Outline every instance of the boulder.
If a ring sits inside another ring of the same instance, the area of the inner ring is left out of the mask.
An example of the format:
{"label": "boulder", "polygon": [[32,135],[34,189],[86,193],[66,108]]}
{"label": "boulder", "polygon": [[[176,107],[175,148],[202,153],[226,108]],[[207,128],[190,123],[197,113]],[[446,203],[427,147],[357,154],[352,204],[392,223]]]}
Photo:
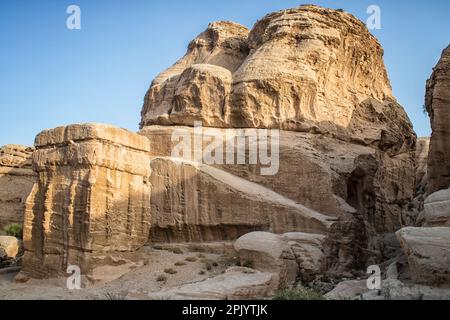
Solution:
{"label": "boulder", "polygon": [[238,267],[232,267],[223,274],[203,281],[184,285],[180,287],[149,294],[149,298],[158,299],[181,300],[248,300],[263,299],[272,296],[275,292],[272,282],[273,275],[268,272],[260,272],[248,268]]}
{"label": "boulder", "polygon": [[404,252],[407,257],[412,280],[416,283],[424,285],[450,287],[450,228],[446,227],[424,228],[417,228],[409,227],[398,231],[397,236],[400,242]]}
{"label": "boulder", "polygon": [[326,294],[325,297],[328,300],[345,300],[354,299],[370,290],[367,287],[367,280],[347,280],[342,282],[341,282],[331,291]]}
{"label": "boulder", "polygon": [[314,280],[317,275],[321,274],[325,271],[324,268],[325,256],[323,246],[326,236],[324,235],[293,232],[295,233],[289,233],[283,234],[283,238],[287,241],[293,252],[299,268],[299,276],[303,283],[307,283]]}
{"label": "boulder", "polygon": [[427,192],[430,194],[442,189],[446,189],[450,187],[450,153],[448,152],[450,149],[450,85],[450,46],[444,50],[440,59],[426,85],[426,90],[425,105],[431,119],[432,135],[430,143],[430,148],[428,164],[428,172],[429,180]]}
{"label": "boulder", "polygon": [[146,138],[123,129],[101,124],[83,124],[67,126],[44,131],[37,136],[35,142],[36,150],[33,155],[33,168],[39,176],[27,201],[24,228],[24,238],[25,254],[23,264],[23,272],[33,277],[46,277],[54,275],[64,275],[68,265],[78,265],[84,275],[89,274],[95,266],[95,257],[116,251],[134,251],[147,243],[151,224],[150,203],[150,160],[148,156],[149,144]]}
{"label": "boulder", "polygon": [[36,179],[36,176],[31,167],[31,156],[34,148],[18,145],[7,145],[0,148],[0,230],[9,225],[15,223],[22,224],[25,210],[25,203],[28,196]]}
{"label": "boulder", "polygon": [[16,258],[21,251],[21,249],[22,245],[20,240],[14,237],[8,236],[0,236],[0,250],[4,251],[6,259],[7,258]]}
{"label": "boulder", "polygon": [[450,227],[450,189],[445,189],[432,194],[425,200],[423,217],[424,221],[426,227],[432,227],[441,226]]}
{"label": "boulder", "polygon": [[292,287],[296,281],[298,272],[298,267],[293,250],[283,236],[264,232],[254,232],[244,235],[235,242],[234,247],[238,254],[242,266],[249,266],[260,271],[274,273],[275,279],[278,288]]}

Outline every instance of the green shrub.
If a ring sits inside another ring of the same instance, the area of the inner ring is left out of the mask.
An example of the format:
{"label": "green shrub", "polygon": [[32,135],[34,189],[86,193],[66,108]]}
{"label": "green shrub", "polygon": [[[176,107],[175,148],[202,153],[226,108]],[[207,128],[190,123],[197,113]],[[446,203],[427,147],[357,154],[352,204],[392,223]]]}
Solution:
{"label": "green shrub", "polygon": [[176,247],[178,248],[175,248],[171,251],[175,254],[183,254],[183,252],[180,248]]}
{"label": "green shrub", "polygon": [[5,231],[7,236],[12,236],[17,238],[22,239],[23,235],[23,226],[20,224],[14,223],[5,227],[4,230]]}
{"label": "green shrub", "polygon": [[165,282],[167,281],[167,277],[164,275],[159,275],[156,280],[159,282]]}
{"label": "green shrub", "polygon": [[176,274],[177,272],[177,271],[171,268],[167,268],[169,269],[165,269],[164,272],[168,274]]}
{"label": "green shrub", "polygon": [[302,287],[300,287],[293,289],[289,289],[283,290],[278,292],[273,299],[274,300],[324,300],[324,297],[319,293],[311,289],[306,288]]}
{"label": "green shrub", "polygon": [[119,293],[114,293],[109,292],[105,293],[105,299],[108,300],[114,300],[112,301],[119,300],[125,300],[126,296],[126,295]]}
{"label": "green shrub", "polygon": [[187,257],[185,260],[185,261],[190,262],[196,262],[198,259],[195,257]]}

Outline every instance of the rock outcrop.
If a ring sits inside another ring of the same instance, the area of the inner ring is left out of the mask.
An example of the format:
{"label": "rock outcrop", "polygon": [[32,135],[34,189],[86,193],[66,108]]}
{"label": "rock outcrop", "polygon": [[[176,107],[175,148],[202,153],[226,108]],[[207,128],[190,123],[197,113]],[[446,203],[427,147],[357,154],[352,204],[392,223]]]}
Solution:
{"label": "rock outcrop", "polygon": [[425,227],[432,227],[441,226],[450,227],[450,189],[446,189],[437,192],[429,196],[425,201],[423,216],[423,223]]}
{"label": "rock outcrop", "polygon": [[428,166],[428,173],[429,179],[427,192],[430,194],[442,189],[446,189],[450,187],[450,125],[449,127],[450,119],[450,46],[444,50],[441,58],[434,70],[432,75],[427,82],[426,89],[426,99],[425,104],[431,119],[432,135],[430,143],[430,148]]}
{"label": "rock outcrop", "polygon": [[429,154],[430,138],[426,137],[418,138],[416,149],[416,193],[417,195],[425,193],[427,188],[428,178],[428,158]]}
{"label": "rock outcrop", "polygon": [[412,279],[415,283],[420,284],[439,287],[440,286],[450,287],[450,228],[446,227],[422,228],[411,228],[405,228],[398,232],[397,236],[407,257]]}
{"label": "rock outcrop", "polygon": [[83,273],[88,275],[96,264],[96,258],[102,260],[101,256],[116,251],[134,251],[147,243],[151,223],[150,200],[150,160],[148,156],[149,146],[147,139],[131,132],[110,126],[95,124],[85,124],[63,127],[44,131],[37,136],[35,143],[36,150],[33,155],[33,167],[39,176],[26,205],[24,232],[24,241],[25,251],[23,272],[34,277],[45,277],[49,275],[65,274],[68,265],[78,265]]}
{"label": "rock outcrop", "polygon": [[0,230],[10,224],[14,223],[23,224],[23,219],[26,199],[30,193],[36,178],[31,166],[31,156],[34,148],[17,145],[6,145],[0,149]]}
{"label": "rock outcrop", "polygon": [[[218,240],[224,236],[237,237],[254,230],[281,233],[299,231],[325,235],[326,265],[338,273],[345,269],[364,267],[369,259],[374,263],[386,258],[382,251],[383,241],[403,226],[414,224],[415,217],[410,216],[408,206],[415,194],[415,152],[416,136],[407,115],[393,96],[383,61],[383,49],[364,24],[348,13],[307,5],[270,14],[258,21],[251,30],[230,22],[213,23],[191,43],[185,56],[153,81],[144,101],[140,133],[150,139],[152,157],[171,157],[177,143],[172,140],[181,130],[194,140],[196,135],[195,122],[214,129],[224,136],[238,128],[255,129],[256,136],[267,129],[280,129],[278,170],[272,175],[261,174],[264,167],[261,163],[216,163],[211,166],[221,170],[207,186],[195,184],[203,196],[193,193],[189,200],[183,185],[174,192],[167,188],[172,182],[164,177],[175,175],[171,171],[191,182],[196,180],[185,175],[203,176],[204,170],[186,170],[186,164],[173,165],[172,160],[161,158],[152,163],[153,179],[163,192],[156,193],[154,221],[161,227],[153,232],[164,236],[151,238],[183,241],[187,239]],[[308,208],[337,222],[324,228],[301,223],[290,229],[292,218],[284,218],[277,228],[272,225],[243,225],[233,207],[221,200],[230,184],[218,188],[220,197],[215,197],[211,191],[222,185],[223,178],[260,191],[260,186],[272,192],[260,205],[244,206],[250,221],[266,215],[261,207],[273,208],[271,199],[275,198]],[[200,144],[221,153],[226,147],[210,146],[211,139]],[[210,230],[214,223],[218,224],[220,232]],[[243,150],[247,161],[251,156],[248,150]],[[160,223],[169,216],[172,223]],[[221,215],[230,218],[224,225]],[[203,233],[205,237],[186,235]],[[188,228],[186,221],[197,226]],[[211,133],[204,133],[202,137],[210,137]]]}
{"label": "rock outcrop", "polygon": [[146,96],[142,114],[141,128],[150,125],[193,125],[195,120],[202,121],[205,126],[219,127],[274,128],[297,131],[326,133],[363,144],[373,145],[396,154],[413,146],[415,141],[412,127],[404,111],[393,98],[383,61],[383,51],[379,43],[369,32],[363,23],[346,13],[314,6],[302,6],[297,8],[273,13],[258,21],[250,32],[242,26],[227,22],[212,23],[206,31],[192,41],[185,56],[173,66],[158,76],[153,82]]}

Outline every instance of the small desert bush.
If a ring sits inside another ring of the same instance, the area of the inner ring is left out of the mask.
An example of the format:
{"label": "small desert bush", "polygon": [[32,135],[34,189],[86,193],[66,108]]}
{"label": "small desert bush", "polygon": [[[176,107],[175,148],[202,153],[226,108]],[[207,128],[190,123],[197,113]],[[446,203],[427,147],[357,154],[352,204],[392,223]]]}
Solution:
{"label": "small desert bush", "polygon": [[199,273],[199,275],[204,275],[205,273],[205,271],[201,270]]}
{"label": "small desert bush", "polygon": [[187,257],[185,260],[185,261],[190,262],[196,262],[197,260],[197,258],[195,257]]}
{"label": "small desert bush", "polygon": [[125,295],[118,293],[114,293],[109,292],[105,293],[105,299],[108,300],[125,300]]}
{"label": "small desert bush", "polygon": [[254,266],[253,262],[251,261],[246,261],[241,265],[244,267],[252,269]]}
{"label": "small desert bush", "polygon": [[176,274],[177,272],[177,271],[171,268],[167,268],[169,269],[165,269],[164,272],[168,274]]}
{"label": "small desert bush", "polygon": [[319,293],[311,289],[306,288],[302,287],[297,287],[299,288],[291,289],[286,289],[278,292],[273,299],[274,300],[324,300],[324,297]]}
{"label": "small desert bush", "polygon": [[23,235],[23,226],[20,224],[14,223],[5,227],[4,230],[7,236],[10,236],[22,239]]}
{"label": "small desert bush", "polygon": [[181,262],[177,262],[173,265],[178,266],[185,266],[186,264],[187,263],[183,262],[179,261]]}
{"label": "small desert bush", "polygon": [[175,254],[183,254],[183,251],[179,248],[175,248],[171,251]]}
{"label": "small desert bush", "polygon": [[167,277],[164,275],[159,275],[156,280],[159,282],[165,282],[167,281]]}

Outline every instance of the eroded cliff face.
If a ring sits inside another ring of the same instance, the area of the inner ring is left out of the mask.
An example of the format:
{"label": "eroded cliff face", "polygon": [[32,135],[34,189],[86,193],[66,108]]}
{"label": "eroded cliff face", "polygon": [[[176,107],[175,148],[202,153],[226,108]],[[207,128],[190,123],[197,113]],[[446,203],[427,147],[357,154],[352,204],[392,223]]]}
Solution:
{"label": "eroded cliff face", "polygon": [[442,56],[426,85],[426,107],[431,119],[432,135],[430,142],[430,148],[428,164],[428,175],[429,179],[427,192],[430,194],[442,189],[446,189],[450,187],[450,117],[450,46],[443,51]]}
{"label": "eroded cliff face", "polygon": [[45,131],[38,135],[35,142],[36,150],[33,155],[33,167],[38,176],[37,181],[27,201],[25,214],[24,237],[25,254],[23,264],[23,273],[35,277],[46,277],[50,275],[65,274],[69,265],[78,265],[84,274],[89,274],[96,265],[96,259],[103,254],[121,251],[134,251],[147,243],[151,220],[150,203],[150,161],[148,155],[149,148],[147,139],[125,130],[105,125],[86,124],[68,126]]}
{"label": "eroded cliff face", "polygon": [[0,149],[0,230],[12,223],[22,224],[24,213],[26,200],[31,190],[36,178],[31,166],[31,156],[34,148],[17,145],[6,145]]}

